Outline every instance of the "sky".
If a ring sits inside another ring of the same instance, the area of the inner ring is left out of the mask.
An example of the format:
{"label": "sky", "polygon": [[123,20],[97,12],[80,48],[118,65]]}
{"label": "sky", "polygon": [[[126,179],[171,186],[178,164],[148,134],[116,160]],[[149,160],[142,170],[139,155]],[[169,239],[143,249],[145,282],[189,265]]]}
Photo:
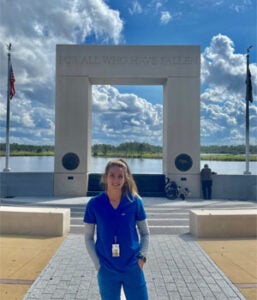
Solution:
{"label": "sky", "polygon": [[[10,143],[29,144],[38,145],[43,144],[54,145],[55,113],[55,44],[136,45],[201,45],[201,145],[232,145],[245,144],[245,104],[246,50],[251,44],[250,57],[250,68],[252,76],[253,94],[254,101],[249,103],[250,123],[250,143],[256,145],[257,141],[257,13],[256,0],[121,0],[19,0],[0,0],[0,142],[5,144],[6,128],[7,60],[7,44],[12,43],[11,59],[15,78],[16,94],[10,102]],[[162,146],[163,111],[162,86],[119,86],[101,85],[93,87],[92,126],[92,144],[110,144],[117,145],[124,142],[142,142]],[[113,103],[121,103],[119,110],[112,110]],[[126,112],[127,106],[134,107]]]}

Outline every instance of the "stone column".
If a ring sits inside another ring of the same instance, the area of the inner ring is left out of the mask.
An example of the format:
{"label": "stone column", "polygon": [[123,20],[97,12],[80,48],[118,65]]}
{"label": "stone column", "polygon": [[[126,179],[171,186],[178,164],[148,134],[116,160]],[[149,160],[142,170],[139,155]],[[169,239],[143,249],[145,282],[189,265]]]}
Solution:
{"label": "stone column", "polygon": [[200,81],[200,77],[173,77],[167,79],[164,89],[163,118],[163,156],[164,154],[163,165],[164,174],[174,180],[179,184],[189,188],[192,193],[192,197],[199,197],[200,193],[199,179],[200,165]]}
{"label": "stone column", "polygon": [[55,127],[55,153],[54,196],[85,196],[87,192],[88,180],[88,173],[90,165],[91,147],[91,124],[92,88],[88,77],[76,76],[57,76],[56,81],[56,105],[55,110],[56,114]]}

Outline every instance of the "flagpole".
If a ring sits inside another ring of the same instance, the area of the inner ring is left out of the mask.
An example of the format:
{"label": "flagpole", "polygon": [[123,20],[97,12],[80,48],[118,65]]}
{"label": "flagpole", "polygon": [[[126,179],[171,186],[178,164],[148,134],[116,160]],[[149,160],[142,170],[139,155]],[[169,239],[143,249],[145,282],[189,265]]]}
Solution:
{"label": "flagpole", "polygon": [[[247,90],[246,93],[246,121],[246,135],[245,139],[246,143],[245,148],[245,158],[246,168],[244,174],[246,175],[251,173],[249,170],[249,105],[250,99],[249,101],[247,94]],[[249,81],[248,75],[249,63],[249,57],[250,49],[253,47],[251,46],[247,48],[246,63],[246,67],[247,77]],[[246,86],[246,89],[248,89],[248,86]]]}
{"label": "flagpole", "polygon": [[9,140],[10,122],[10,75],[11,57],[11,44],[9,44],[8,47],[8,68],[7,87],[7,107],[6,126],[6,148],[5,165],[4,172],[10,172],[11,170],[9,167],[10,146]]}
{"label": "flagpole", "polygon": [[245,164],[246,162],[245,170],[244,174],[251,174],[251,172],[249,170],[249,102],[250,101],[246,100],[246,137],[245,154]]}

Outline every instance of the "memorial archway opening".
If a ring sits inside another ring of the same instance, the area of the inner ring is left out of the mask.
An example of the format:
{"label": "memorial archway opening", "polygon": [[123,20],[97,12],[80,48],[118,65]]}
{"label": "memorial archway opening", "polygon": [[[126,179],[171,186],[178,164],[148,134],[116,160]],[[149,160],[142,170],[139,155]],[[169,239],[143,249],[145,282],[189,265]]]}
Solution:
{"label": "memorial archway opening", "polygon": [[200,169],[200,46],[102,46],[80,45],[57,45],[56,54],[56,111],[55,149],[54,194],[58,196],[81,196],[86,195],[89,169],[90,168],[92,115],[92,85],[154,85],[163,86],[163,170],[164,174],[175,180],[186,179],[193,196],[196,197],[200,195],[199,173]]}
{"label": "memorial archway opening", "polygon": [[[117,85],[113,86],[105,85],[94,85],[92,88],[92,113],[91,138],[94,155],[113,154],[112,146],[119,150],[121,155],[126,154],[135,157],[136,154],[151,154],[160,157],[163,144],[163,86],[146,85]],[[125,142],[128,147],[127,151],[121,150],[121,146],[125,146]],[[107,149],[109,153],[104,153],[99,148]],[[90,172],[93,172],[92,166]]]}

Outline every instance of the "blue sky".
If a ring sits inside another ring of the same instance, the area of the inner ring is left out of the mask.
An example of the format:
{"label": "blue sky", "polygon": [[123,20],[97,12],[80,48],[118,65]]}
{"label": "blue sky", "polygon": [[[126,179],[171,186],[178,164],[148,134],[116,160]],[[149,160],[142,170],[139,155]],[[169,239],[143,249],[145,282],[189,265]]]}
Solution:
{"label": "blue sky", "polygon": [[[257,47],[256,0],[180,0],[176,1],[164,0],[125,0],[121,1],[115,0],[22,0],[0,0],[0,7],[0,135],[0,142],[5,142],[7,62],[7,44],[11,42],[13,46],[12,62],[16,80],[16,94],[11,102],[11,120],[10,143],[31,144],[54,144],[55,58],[55,44],[166,45],[201,45],[201,145],[245,144],[245,56],[247,47],[253,45],[250,54],[250,65],[254,95],[254,101],[250,105],[250,144],[257,144],[257,64],[256,55]],[[134,141],[162,145],[162,86],[94,86],[93,93],[92,143],[118,144],[124,142]],[[118,112],[112,108],[119,103]],[[125,107],[130,107],[129,112]]]}

